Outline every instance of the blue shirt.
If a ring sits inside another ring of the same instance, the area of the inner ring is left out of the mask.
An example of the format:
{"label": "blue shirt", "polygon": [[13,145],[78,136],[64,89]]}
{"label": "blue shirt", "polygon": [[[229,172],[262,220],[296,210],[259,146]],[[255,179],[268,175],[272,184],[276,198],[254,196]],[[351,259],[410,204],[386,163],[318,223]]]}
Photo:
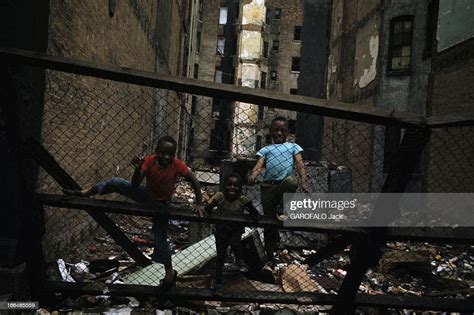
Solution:
{"label": "blue shirt", "polygon": [[269,145],[264,147],[256,153],[256,155],[265,159],[265,164],[266,172],[264,178],[265,181],[274,180],[282,180],[291,175],[292,175],[294,163],[294,157],[298,154],[304,150],[297,144],[293,143],[286,142],[281,144],[275,144]]}

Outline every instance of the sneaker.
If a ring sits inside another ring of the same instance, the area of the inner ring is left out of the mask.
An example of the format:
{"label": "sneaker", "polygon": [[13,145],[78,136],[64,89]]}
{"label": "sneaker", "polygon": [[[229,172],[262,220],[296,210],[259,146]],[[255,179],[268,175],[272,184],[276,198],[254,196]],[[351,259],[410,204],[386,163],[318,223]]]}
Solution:
{"label": "sneaker", "polygon": [[248,265],[246,264],[244,260],[240,259],[236,261],[236,263],[238,267],[240,272],[245,273],[249,271]]}

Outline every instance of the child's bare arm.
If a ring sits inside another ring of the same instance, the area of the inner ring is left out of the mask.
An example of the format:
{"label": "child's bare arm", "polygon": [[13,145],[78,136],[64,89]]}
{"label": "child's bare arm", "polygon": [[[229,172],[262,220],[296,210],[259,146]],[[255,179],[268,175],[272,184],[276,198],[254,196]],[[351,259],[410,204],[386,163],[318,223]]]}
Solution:
{"label": "child's bare arm", "polygon": [[190,182],[195,194],[196,200],[195,212],[200,216],[204,216],[205,212],[204,207],[202,201],[202,194],[200,185],[198,181],[194,175],[190,171],[185,177],[188,182]]}
{"label": "child's bare arm", "polygon": [[302,192],[307,193],[309,192],[309,187],[306,169],[304,165],[302,156],[299,152],[295,157],[295,162],[298,174],[300,178]]}
{"label": "child's bare arm", "polygon": [[254,184],[264,165],[265,161],[264,157],[259,157],[256,163],[256,164],[248,176],[248,180],[249,184]]}

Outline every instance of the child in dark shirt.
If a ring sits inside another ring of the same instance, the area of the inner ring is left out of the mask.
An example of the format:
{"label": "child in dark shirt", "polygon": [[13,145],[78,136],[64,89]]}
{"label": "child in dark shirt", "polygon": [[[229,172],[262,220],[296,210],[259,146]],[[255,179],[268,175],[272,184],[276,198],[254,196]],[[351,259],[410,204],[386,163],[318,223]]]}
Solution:
{"label": "child in dark shirt", "polygon": [[[245,209],[254,217],[258,215],[258,212],[253,205],[251,201],[242,195],[242,180],[238,174],[233,173],[224,178],[224,191],[215,194],[207,202],[206,211],[217,207],[218,213],[226,215],[242,215]],[[241,237],[244,231],[244,225],[233,223],[223,223],[217,224],[215,234],[217,255],[216,278],[216,288],[222,284],[222,273],[225,261],[228,246],[231,246],[234,252],[237,266],[241,272],[247,272],[248,268],[243,259],[243,251]]]}

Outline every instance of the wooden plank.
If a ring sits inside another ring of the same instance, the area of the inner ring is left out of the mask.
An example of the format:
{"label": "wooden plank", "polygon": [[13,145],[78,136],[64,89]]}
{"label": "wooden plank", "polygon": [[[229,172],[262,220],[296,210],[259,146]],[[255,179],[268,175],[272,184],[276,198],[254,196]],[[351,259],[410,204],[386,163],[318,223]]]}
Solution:
{"label": "wooden plank", "polygon": [[26,64],[39,67],[116,81],[194,94],[227,99],[272,107],[325,116],[383,125],[394,125],[404,127],[421,127],[426,126],[425,119],[418,115],[405,112],[392,111],[364,105],[358,105],[331,100],[313,98],[295,95],[291,95],[263,89],[257,89],[197,80],[188,78],[158,74],[157,73],[97,64],[91,62],[58,56],[54,56],[30,51],[11,48],[0,48],[0,57],[8,62]]}
{"label": "wooden plank", "polygon": [[[59,164],[42,145],[32,138],[26,140],[23,147],[38,164],[56,180],[61,187],[71,189],[81,189],[77,183]],[[105,213],[86,210],[89,215],[103,228],[107,231],[114,241],[119,245],[141,266],[146,266],[151,263],[136,246],[130,240],[121,230]]]}
{"label": "wooden plank", "polygon": [[[49,294],[62,293],[67,296],[96,295],[102,295],[107,291],[107,295],[114,296],[155,297],[171,300],[177,305],[191,300],[220,301],[252,303],[263,303],[313,305],[335,305],[337,295],[318,293],[289,293],[265,291],[249,291],[245,292],[223,291],[218,294],[211,290],[207,289],[183,288],[174,288],[164,293],[157,294],[157,287],[137,285],[129,285],[94,283],[71,283],[55,281],[47,281],[44,290]],[[408,296],[382,295],[357,294],[354,300],[356,305],[371,307],[388,307],[402,309],[429,310],[438,311],[469,312],[474,312],[474,299],[453,299],[426,297]]]}

